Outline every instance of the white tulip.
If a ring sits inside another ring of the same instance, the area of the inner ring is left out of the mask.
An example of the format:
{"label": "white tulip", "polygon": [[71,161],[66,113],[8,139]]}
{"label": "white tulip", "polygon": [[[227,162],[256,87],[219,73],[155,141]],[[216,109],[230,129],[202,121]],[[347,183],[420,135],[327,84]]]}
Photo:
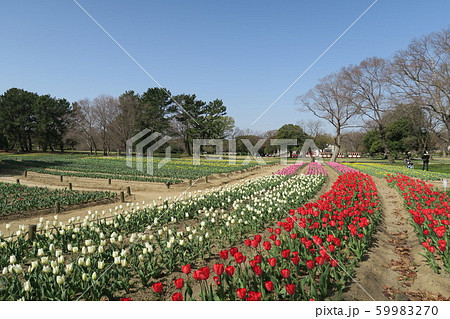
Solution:
{"label": "white tulip", "polygon": [[78,253],[79,249],[79,248],[75,246],[76,247],[72,247],[72,252],[74,253]]}
{"label": "white tulip", "polygon": [[73,263],[69,263],[71,264],[66,265],[65,269],[65,273],[68,275],[70,275],[73,271]]}
{"label": "white tulip", "polygon": [[115,257],[114,258],[114,264],[117,265],[121,264],[121,258],[117,256]]}
{"label": "white tulip", "polygon": [[105,264],[104,265],[104,261],[99,261],[98,264],[98,269],[101,270],[103,269]]}
{"label": "white tulip", "polygon": [[101,255],[104,251],[104,250],[103,246],[99,246],[98,249],[98,251]]}
{"label": "white tulip", "polygon": [[128,264],[126,259],[122,259],[121,262],[122,267],[126,267]]}
{"label": "white tulip", "polygon": [[139,254],[138,259],[140,262],[143,262],[145,259],[143,255],[141,254]]}
{"label": "white tulip", "polygon": [[32,261],[31,264],[31,269],[33,270],[37,268],[39,263],[37,262],[39,261]]}
{"label": "white tulip", "polygon": [[65,280],[64,274],[63,276],[57,276],[56,280],[59,285],[60,285],[64,284]]}
{"label": "white tulip", "polygon": [[42,270],[44,273],[49,273],[51,269],[50,268],[49,266],[45,265]]}
{"label": "white tulip", "polygon": [[95,246],[88,246],[87,249],[89,254],[93,254],[95,252],[96,248]]}
{"label": "white tulip", "polygon": [[91,261],[89,257],[88,257],[85,262],[85,265],[88,267],[92,266],[91,265]]}
{"label": "white tulip", "polygon": [[64,264],[64,256],[59,256],[58,259],[57,258],[59,264]]}
{"label": "white tulip", "polygon": [[17,260],[16,259],[15,255],[13,255],[9,257],[9,263],[11,264],[15,264]]}
{"label": "white tulip", "polygon": [[11,223],[10,225],[9,223],[5,225],[5,226],[8,231],[11,227]]}
{"label": "white tulip", "polygon": [[57,257],[63,256],[62,255],[62,250],[56,250],[55,255]]}
{"label": "white tulip", "polygon": [[89,276],[85,273],[82,274],[82,279],[83,281],[87,281],[88,277]]}
{"label": "white tulip", "polygon": [[45,265],[48,264],[48,257],[44,256],[45,257],[41,257],[41,264]]}
{"label": "white tulip", "polygon": [[24,290],[25,292],[29,292],[31,289],[31,285],[30,281],[25,281],[24,284]]}
{"label": "white tulip", "polygon": [[71,244],[68,244],[67,246],[67,250],[70,251],[72,251],[73,247]]}
{"label": "white tulip", "polygon": [[82,266],[85,265],[85,261],[83,257],[79,257],[81,258],[78,258],[77,262],[78,266]]}
{"label": "white tulip", "polygon": [[4,267],[2,271],[3,276],[4,275],[7,275],[8,273],[8,267]]}

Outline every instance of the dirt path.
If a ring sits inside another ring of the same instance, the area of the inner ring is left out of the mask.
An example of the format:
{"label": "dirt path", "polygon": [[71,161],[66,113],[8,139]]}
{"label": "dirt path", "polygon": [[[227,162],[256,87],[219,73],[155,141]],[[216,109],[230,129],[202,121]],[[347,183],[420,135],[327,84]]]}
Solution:
{"label": "dirt path", "polygon": [[356,283],[352,283],[349,288],[343,295],[344,300],[394,300],[445,300],[450,297],[450,277],[447,273],[435,274],[427,264],[425,258],[420,255],[423,251],[418,239],[410,222],[410,218],[403,204],[403,200],[396,190],[388,186],[384,179],[373,177],[376,183],[383,208],[382,220],[374,237],[374,243],[367,256],[356,270],[355,280],[364,288],[366,292]]}
{"label": "dirt path", "polygon": [[[207,184],[203,178],[190,187],[188,183],[173,185],[169,190],[165,184],[157,183],[115,181],[110,186],[102,180],[85,178],[69,178],[63,183],[59,182],[59,176],[37,174],[42,176],[24,179],[23,176],[12,175],[0,177],[0,182],[15,182],[17,178],[20,178],[21,184],[29,186],[43,186],[51,188],[59,188],[66,187],[68,182],[72,182],[74,186],[73,190],[113,190],[107,186],[117,187],[119,185],[121,190],[125,190],[126,186],[130,186],[132,191],[132,197],[128,198],[126,202],[142,203],[144,200],[147,204],[155,201],[159,203],[159,198],[165,199],[169,197],[173,198],[180,195],[187,190],[189,192],[238,183],[251,179],[271,174],[284,167],[280,165],[275,165],[241,173],[240,172],[230,173],[227,178],[226,175],[209,177]],[[105,211],[105,217],[111,215],[109,209],[115,210],[115,207],[121,204],[116,202],[102,205],[97,205],[76,209],[66,211],[58,215],[58,221],[67,222],[70,218],[80,216],[83,218],[89,210],[93,212],[96,211],[100,212]],[[0,231],[8,235],[12,232],[18,230],[19,225],[24,225],[37,224],[42,216],[46,220],[53,220],[53,213],[37,213],[35,217],[29,218],[19,218],[14,220],[4,221],[0,221]],[[10,230],[6,230],[6,223],[11,225]]]}

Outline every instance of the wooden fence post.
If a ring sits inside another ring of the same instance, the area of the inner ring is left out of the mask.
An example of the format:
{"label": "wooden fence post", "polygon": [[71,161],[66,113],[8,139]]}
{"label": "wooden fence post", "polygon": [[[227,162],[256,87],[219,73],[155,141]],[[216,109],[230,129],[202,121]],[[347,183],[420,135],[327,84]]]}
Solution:
{"label": "wooden fence post", "polygon": [[58,214],[62,211],[61,210],[60,202],[56,201],[58,202],[55,202],[55,213]]}
{"label": "wooden fence post", "polygon": [[35,240],[36,236],[36,234],[37,226],[35,225],[29,225],[28,234],[28,239],[31,241]]}
{"label": "wooden fence post", "polygon": [[130,196],[131,196],[131,187],[129,186],[127,186],[127,195]]}
{"label": "wooden fence post", "polygon": [[63,175],[60,175],[60,182],[63,182]]}
{"label": "wooden fence post", "polygon": [[121,191],[120,194],[120,198],[121,202],[125,202],[125,196],[123,191]]}
{"label": "wooden fence post", "polygon": [[111,185],[111,178],[108,178],[108,185]]}
{"label": "wooden fence post", "polygon": [[72,190],[73,186],[72,188],[72,183],[67,184],[69,185],[69,190]]}
{"label": "wooden fence post", "polygon": [[20,179],[16,179],[16,183],[19,184],[20,184]]}

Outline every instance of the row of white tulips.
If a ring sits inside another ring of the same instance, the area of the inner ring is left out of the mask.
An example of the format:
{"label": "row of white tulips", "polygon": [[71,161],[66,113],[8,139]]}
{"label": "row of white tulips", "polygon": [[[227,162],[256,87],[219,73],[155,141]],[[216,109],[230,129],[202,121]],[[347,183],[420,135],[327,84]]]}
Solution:
{"label": "row of white tulips", "polygon": [[268,176],[237,185],[189,194],[172,202],[167,198],[162,206],[133,204],[117,207],[111,220],[99,219],[106,213],[90,212],[83,218],[73,218],[66,224],[59,222],[56,217],[53,221],[40,221],[39,227],[42,232],[32,244],[26,240],[24,226],[17,230],[15,240],[10,237],[0,238],[0,264],[3,269],[0,278],[0,299],[11,299],[66,300],[75,299],[84,293],[83,299],[100,299],[103,295],[112,298],[117,291],[130,289],[131,277],[140,278],[142,285],[148,285],[155,276],[159,276],[163,270],[173,270],[178,266],[209,254],[210,242],[219,240],[232,242],[244,234],[260,229],[269,222],[274,220],[293,205],[299,205],[314,194],[323,182],[323,177],[302,175],[290,178],[282,176]]}

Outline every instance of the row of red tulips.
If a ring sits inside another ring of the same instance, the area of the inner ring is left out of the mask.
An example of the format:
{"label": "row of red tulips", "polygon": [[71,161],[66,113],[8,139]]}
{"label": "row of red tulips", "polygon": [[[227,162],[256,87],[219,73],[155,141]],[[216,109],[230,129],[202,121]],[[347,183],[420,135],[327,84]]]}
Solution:
{"label": "row of red tulips", "polygon": [[[172,300],[320,300],[332,298],[340,299],[342,291],[351,278],[354,269],[371,243],[371,238],[381,214],[381,209],[375,184],[370,176],[357,172],[342,174],[328,192],[321,196],[317,202],[307,204],[297,209],[286,212],[287,218],[278,222],[276,226],[261,234],[257,234],[244,241],[241,251],[235,247],[220,252],[218,257],[222,260],[211,267],[204,266],[194,271],[189,264],[184,266],[180,270],[185,274],[175,280],[174,285],[178,291],[172,295]],[[155,293],[163,295],[165,288],[159,281],[152,286]],[[193,285],[200,286],[199,293],[194,293]]]}
{"label": "row of red tulips", "polygon": [[433,270],[438,273],[440,269],[437,260],[442,260],[444,269],[450,273],[450,258],[449,249],[447,244],[450,238],[450,199],[447,194],[436,189],[423,181],[399,174],[394,176],[387,174],[386,179],[389,184],[397,188],[403,197],[406,205],[411,216],[420,241],[425,250],[425,256]]}

